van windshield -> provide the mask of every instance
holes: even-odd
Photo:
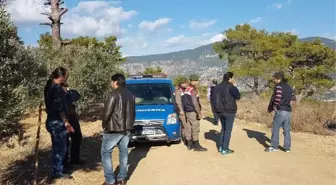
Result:
[[[135,97],[136,104],[139,105],[144,105],[163,104],[172,104],[173,100],[173,93],[171,87],[171,85],[167,83],[161,83],[163,84],[157,83],[153,83],[155,84],[128,84],[126,85],[128,89],[132,92]]]

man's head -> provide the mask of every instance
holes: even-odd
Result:
[[[59,67],[55,69],[52,73],[50,77],[52,78],[55,83],[60,84],[66,83],[67,80],[69,76],[69,74],[66,68],[60,67]]]
[[[284,74],[281,70],[280,72],[277,72],[273,74],[273,82],[277,84],[278,84],[284,81],[285,79]]]
[[[215,79],[213,79],[212,82],[213,85],[217,85],[218,83],[219,82]]]
[[[113,75],[111,78],[112,82],[111,84],[113,89],[116,89],[120,87],[125,87],[126,85],[126,80],[123,74],[118,74],[120,73]]]
[[[199,82],[199,77],[196,75],[191,75],[189,79],[190,80],[190,84],[194,85],[195,87]]]
[[[185,77],[181,77],[179,85],[179,87],[186,88],[187,88],[189,82],[187,78]]]
[[[231,72],[226,72],[223,76],[223,81],[228,82],[233,78],[234,74]]]

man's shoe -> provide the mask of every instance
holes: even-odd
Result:
[[[194,148],[193,143],[191,140],[187,140],[187,148],[188,150],[192,150]]]
[[[218,152],[221,153],[223,150],[221,146],[218,148]]]
[[[199,152],[207,151],[207,149],[201,146],[199,142],[200,141],[194,141],[194,151],[201,151]]]
[[[128,181],[124,180],[119,181],[118,179],[117,184],[118,185],[126,185],[128,183],[126,182]]]
[[[291,152],[291,150],[289,149],[285,149],[286,154],[287,153]]]
[[[226,155],[234,153],[234,151],[229,149],[228,150],[224,150],[220,153],[223,155]]]
[[[116,182],[112,184],[104,182],[102,185],[117,185],[117,183]]]
[[[277,152],[279,150],[273,147],[270,147],[266,149],[265,152]]]
[[[56,179],[72,179],[73,177],[69,174],[61,174],[63,175],[54,176],[51,178]]]

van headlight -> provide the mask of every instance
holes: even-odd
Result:
[[[171,114],[170,114],[167,119],[167,125],[176,124],[177,122],[177,114],[175,113]]]

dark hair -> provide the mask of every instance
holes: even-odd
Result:
[[[67,69],[63,67],[59,67],[57,68],[53,71],[49,77],[49,78],[46,83],[44,90],[44,96],[45,102],[46,104],[47,93],[49,89],[52,85],[53,81],[53,79],[56,79],[62,76],[63,76],[63,77],[67,75],[68,73]]]
[[[213,84],[217,85],[218,83],[219,82],[215,79],[213,79],[212,82]]]
[[[223,81],[229,81],[229,79],[233,78],[234,74],[231,72],[226,72],[223,76]]]
[[[287,78],[286,80],[284,73],[281,71],[279,72],[277,72],[273,74],[273,78],[280,80],[283,82],[287,82]]]
[[[111,78],[112,81],[117,82],[117,85],[120,87],[125,87],[126,85],[126,80],[124,75],[122,74],[117,73],[119,74],[114,74]]]

